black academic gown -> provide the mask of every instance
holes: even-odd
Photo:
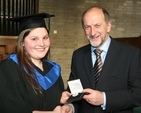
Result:
[[[45,90],[43,89],[43,97],[40,93],[36,94],[35,93],[29,84],[25,79],[23,76],[18,64],[14,62],[10,59],[0,62],[0,113],[32,113],[33,110],[41,110],[51,111],[58,105],[59,105],[62,92],[63,92],[64,88],[63,82],[61,76],[59,76],[59,78],[57,80],[49,89]],[[47,62],[45,62],[43,63],[44,71],[45,72],[43,72],[35,66],[34,66],[39,73],[43,75],[47,73],[52,67],[52,65]]]

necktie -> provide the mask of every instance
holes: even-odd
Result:
[[[96,61],[93,68],[94,76],[95,84],[97,84],[100,74],[100,73],[102,69],[102,63],[101,56],[100,56],[102,52],[103,51],[99,49],[95,49],[94,52],[96,56]]]

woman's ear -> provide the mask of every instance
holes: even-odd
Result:
[[[22,43],[22,44],[24,48],[24,43]]]

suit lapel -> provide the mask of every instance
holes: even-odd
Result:
[[[86,79],[88,79],[90,84],[93,89],[94,89],[95,86],[93,76],[92,67],[92,63],[91,50],[91,46],[89,46],[86,50],[84,56],[83,61],[84,59],[84,63],[85,69],[87,74]]]
[[[114,41],[112,38],[111,43],[109,47],[109,50],[108,50],[106,58],[101,72],[99,80],[97,84],[97,88],[95,89],[99,89],[102,85],[106,79],[110,74],[112,69],[110,68],[113,67],[114,67],[118,60],[118,56],[120,51],[119,50],[119,49],[118,45],[115,40]]]

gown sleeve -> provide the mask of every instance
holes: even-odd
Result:
[[[31,107],[27,102],[28,101],[24,101],[27,99],[26,95],[24,95],[25,90],[22,85],[24,84],[21,84],[21,77],[20,79],[19,74],[21,74],[17,65],[13,61],[9,60],[5,60],[5,61],[0,62],[0,113],[32,113],[33,109]]]

